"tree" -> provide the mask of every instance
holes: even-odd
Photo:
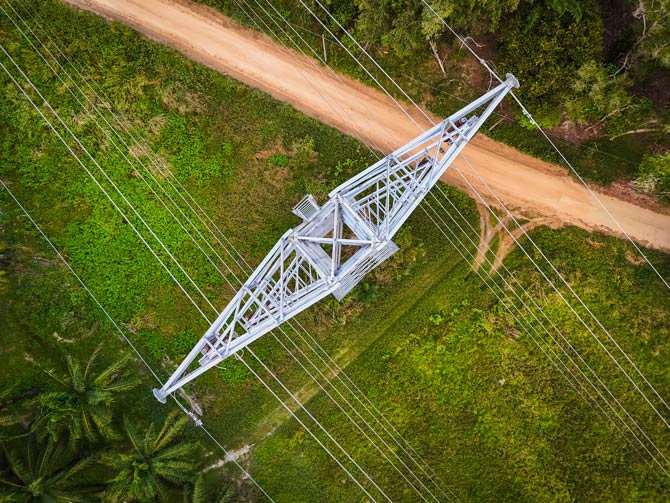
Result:
[[[455,30],[463,30],[473,33],[493,32],[497,29],[503,16],[516,11],[520,4],[520,0],[437,0],[429,2],[437,14],[439,18],[429,9],[424,9],[423,24],[424,32],[429,39],[445,32],[446,28],[440,19],[444,18]]]
[[[610,129],[614,132],[620,132],[621,128],[631,127],[635,121],[632,116],[639,115],[634,112],[644,111],[644,101],[629,94],[628,90],[632,85],[630,78],[624,73],[608,72],[606,67],[593,61],[589,61],[580,68],[572,86],[574,93],[567,103],[568,117],[583,122],[589,120],[597,121],[591,128],[605,121],[611,122]],[[639,120],[644,120],[644,114],[640,114]]]
[[[73,461],[66,451],[66,444],[65,440],[55,441],[50,437],[45,445],[37,443],[33,437],[28,442],[24,442],[24,450],[21,454],[14,450],[10,450],[3,444],[4,463],[0,463],[4,468],[0,468],[0,501],[4,501],[16,503],[61,502],[81,502],[98,501],[94,496],[99,492],[99,488],[82,486],[78,483],[77,476],[92,463],[94,458],[90,457],[77,461]]]
[[[602,51],[602,22],[598,16],[593,15],[583,17],[580,22],[559,16],[548,11],[541,18],[531,21],[532,11],[523,16],[518,16],[505,27],[500,41],[501,61],[504,70],[515,74],[522,84],[520,91],[523,100],[533,107],[537,120],[551,126],[560,121],[562,105],[572,93],[571,84],[579,69],[590,61],[600,61]]]
[[[59,373],[53,369],[46,370],[47,374],[60,386],[59,390],[40,395],[37,400],[42,412],[31,428],[41,440],[47,435],[56,440],[67,436],[73,446],[84,439],[90,442],[96,442],[102,437],[109,440],[118,436],[112,426],[112,414],[111,405],[118,394],[130,390],[139,383],[138,379],[123,376],[130,355],[126,354],[111,365],[102,370],[98,371],[97,361],[102,349],[102,344],[95,349],[84,368],[70,355],[66,355],[67,373]]]
[[[587,10],[593,6],[589,0],[546,0],[546,6],[551,10],[560,16],[568,14],[576,21],[578,22],[582,19],[585,10]]]
[[[356,22],[357,35],[367,44],[375,44],[392,51],[397,56],[404,59],[412,58],[424,48],[426,41],[421,26],[422,4],[420,0],[357,0],[357,5],[360,12]]]
[[[634,16],[642,22],[642,31],[632,49],[627,55],[622,65],[625,70],[639,58],[655,61],[665,68],[670,68],[670,0],[639,0]]]
[[[670,201],[670,152],[646,156],[643,160],[638,169],[639,175],[633,183],[638,189],[655,195],[665,202]]]
[[[138,501],[152,501],[157,498],[164,499],[171,484],[185,484],[192,480],[196,464],[189,458],[195,449],[195,444],[178,440],[188,420],[186,416],[178,417],[176,412],[168,415],[157,435],[153,422],[146,430],[145,435],[141,436],[128,418],[124,417],[125,432],[131,445],[130,452],[120,452],[103,456],[102,462],[117,474],[110,480],[104,499],[113,502]]]
[[[221,489],[217,491],[214,497],[209,497],[206,488],[204,475],[201,473],[196,476],[195,481],[192,485],[188,484],[184,486],[184,503],[225,503],[230,502],[233,494],[232,488],[230,485],[222,487]]]

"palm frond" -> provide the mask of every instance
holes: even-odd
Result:
[[[43,440],[47,436],[49,436],[49,432],[47,431],[46,424],[48,421],[48,414],[40,414],[36,419],[30,426],[30,433],[35,434],[38,440]]]
[[[211,503],[228,503],[232,498],[234,494],[234,490],[233,486],[229,484],[229,485],[222,487],[217,493],[215,497]]]
[[[152,497],[158,496],[163,500],[165,496],[165,489],[164,485],[158,477],[154,476],[154,474],[150,474],[146,487]]]
[[[88,467],[96,460],[96,456],[89,456],[72,465],[64,468],[55,473],[49,480],[53,484],[57,484],[64,487],[71,487],[73,482],[72,478],[83,470]]]
[[[0,485],[3,485],[14,488],[23,488],[24,486],[11,481],[6,479],[0,478]],[[1,498],[0,501],[2,501]],[[8,500],[11,501],[13,500]]]
[[[83,392],[86,388],[86,383],[82,372],[80,363],[73,359],[71,355],[66,355],[67,369],[68,367],[70,387],[69,387],[79,393]]]
[[[115,362],[99,373],[93,381],[93,384],[97,386],[102,387],[106,386],[113,379],[113,375],[121,372],[126,365],[131,354],[127,353],[124,355],[115,361]]]
[[[52,472],[62,453],[62,449],[63,441],[57,442],[50,438],[45,447],[39,452],[37,460],[37,465],[34,472],[37,476],[41,478]],[[31,453],[32,449],[27,449],[29,454]]]
[[[42,371],[45,373],[55,381],[65,388],[70,388],[70,384],[69,384],[67,376],[62,374],[58,374],[55,369],[51,368],[46,369],[42,367]]]
[[[27,485],[32,481],[32,477],[29,470],[26,469],[23,463],[19,458],[14,451],[7,450],[3,443],[3,449],[5,453],[6,460],[9,468],[20,481]]]
[[[118,438],[118,434],[111,425],[113,418],[112,411],[106,407],[97,406],[89,409],[89,414],[98,431],[104,438],[111,439]]]
[[[23,433],[6,436],[1,435],[0,433],[0,442],[11,441],[16,440],[20,438],[24,438],[29,436],[33,434],[33,432],[29,431]]]
[[[74,450],[79,445],[80,441],[86,437],[84,425],[82,421],[81,414],[77,412],[73,412],[69,417],[63,419],[59,424],[65,435],[69,438],[70,445]],[[68,426],[65,429],[64,426]]]
[[[93,388],[86,391],[85,403],[92,405],[96,405],[103,404],[110,405],[113,400],[112,394],[106,390],[98,388]]]
[[[159,452],[154,458],[155,460],[162,461],[177,460],[189,456],[197,447],[197,445],[193,443],[188,443],[182,442],[172,446],[164,449]]]
[[[182,432],[188,421],[188,416],[180,416],[177,411],[173,411],[166,419],[158,436],[158,440],[155,446],[156,450],[160,450],[171,443],[173,439],[177,437]]]
[[[104,391],[112,393],[128,391],[134,388],[142,382],[136,378],[121,378],[123,379],[118,379],[104,387]]]
[[[29,441],[27,444],[26,454],[27,468],[27,472],[33,474],[34,474],[35,471],[33,467],[33,453],[31,448],[32,446],[32,439],[29,439]]]
[[[124,424],[125,428],[128,438],[131,442],[135,450],[140,453],[144,452],[143,445],[135,430],[127,416],[124,416]]]
[[[156,451],[156,443],[157,439],[155,431],[156,429],[154,423],[151,423],[148,428],[143,439],[145,451],[145,455],[153,455]]]
[[[83,432],[83,436],[90,441],[94,441],[98,439],[94,428],[94,424],[90,417],[89,412],[86,408],[82,407],[80,410],[80,423],[82,427]]]
[[[61,390],[57,391],[53,391],[40,394],[37,398],[37,401],[40,405],[48,407],[54,407],[55,405],[69,402],[69,398],[72,396],[70,392]]]
[[[113,482],[107,485],[104,492],[102,496],[103,501],[111,502],[115,503],[121,501],[125,501],[126,497],[125,497],[128,493],[128,483],[117,482]]]
[[[197,466],[197,463],[191,460],[176,459],[172,459],[167,461],[158,461],[154,460],[153,465],[157,472],[175,473],[180,472],[191,478]]]
[[[206,496],[205,479],[203,474],[199,473],[196,477],[192,488],[190,501],[187,500],[187,503],[206,503]]]
[[[115,476],[107,481],[109,483],[121,483],[129,479],[132,479],[132,462],[128,456],[118,453],[103,455],[100,460],[102,464],[110,468],[116,472]]]
[[[95,349],[91,354],[88,361],[84,371],[83,377],[84,381],[88,381],[89,375],[95,365],[98,355],[102,349],[103,345],[101,342]]]
[[[162,478],[174,483],[182,483],[187,482],[193,478],[193,465],[189,463],[183,462],[179,463],[170,464],[170,466],[156,466],[155,469],[156,474]]]

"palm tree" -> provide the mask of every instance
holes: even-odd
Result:
[[[77,461],[72,461],[65,451],[66,444],[65,440],[57,441],[49,438],[46,444],[37,444],[33,438],[24,443],[24,452],[20,454],[14,450],[10,450],[3,444],[4,463],[0,463],[0,480],[0,501],[17,503],[60,502],[90,502],[98,500],[94,497],[100,490],[94,487],[81,487],[75,477],[94,460],[90,457]]]
[[[195,449],[196,444],[179,441],[179,436],[189,419],[185,416],[178,418],[178,413],[174,412],[168,416],[157,435],[153,422],[143,436],[139,434],[128,418],[124,416],[124,422],[126,433],[132,447],[130,451],[111,454],[103,457],[102,462],[118,474],[110,480],[106,493],[106,500],[114,502],[137,501],[152,501],[157,498],[164,499],[172,484],[183,485],[191,481],[197,465],[189,458]]]
[[[0,442],[29,435],[25,431],[20,433],[14,431],[19,423],[28,419],[32,415],[31,411],[17,403],[25,398],[33,396],[39,392],[38,387],[16,395],[16,386],[11,386],[0,391]]]
[[[61,386],[59,390],[40,395],[36,402],[41,406],[42,414],[33,424],[32,429],[42,439],[49,436],[56,440],[68,436],[73,447],[83,439],[93,443],[101,438],[110,439],[119,437],[112,427],[112,415],[111,406],[117,394],[132,389],[140,382],[136,379],[122,376],[130,356],[128,353],[103,370],[98,370],[97,360],[102,348],[102,344],[95,349],[84,368],[70,355],[66,355],[67,373],[59,373],[53,369],[46,370],[47,374]]]
[[[213,498],[208,496],[205,483],[205,478],[203,473],[200,473],[196,476],[194,484],[188,484],[184,486],[184,503],[226,503],[230,502],[233,495],[233,491],[230,485],[225,486],[220,489]]]
[[[0,427],[11,426],[18,422],[16,415],[12,413],[5,410],[6,404],[10,399],[14,390],[13,386],[0,391]]]

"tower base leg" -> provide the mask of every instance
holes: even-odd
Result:
[[[157,388],[153,388],[153,394],[156,399],[160,402],[164,404],[167,400],[167,395],[162,392],[163,391]]]

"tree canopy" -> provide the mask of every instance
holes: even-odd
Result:
[[[197,465],[191,457],[196,448],[194,443],[180,441],[180,436],[189,418],[176,412],[167,417],[158,431],[154,423],[150,424],[143,435],[139,432],[137,427],[128,417],[124,417],[125,432],[131,446],[129,450],[105,455],[101,461],[116,474],[110,479],[105,496],[105,500],[113,502],[138,501],[148,501],[165,496],[171,483],[184,484],[192,479]]]
[[[65,356],[67,372],[59,372],[53,368],[45,371],[58,385],[59,389],[38,395],[37,401],[43,412],[33,425],[33,431],[41,438],[49,436],[56,440],[67,437],[73,446],[84,440],[93,443],[103,438],[110,439],[117,436],[112,424],[112,413],[111,406],[118,394],[128,391],[140,383],[135,377],[127,377],[129,354],[121,357],[103,369],[99,369],[99,359],[103,346],[99,345],[92,353],[87,363],[83,365],[70,355]]]

